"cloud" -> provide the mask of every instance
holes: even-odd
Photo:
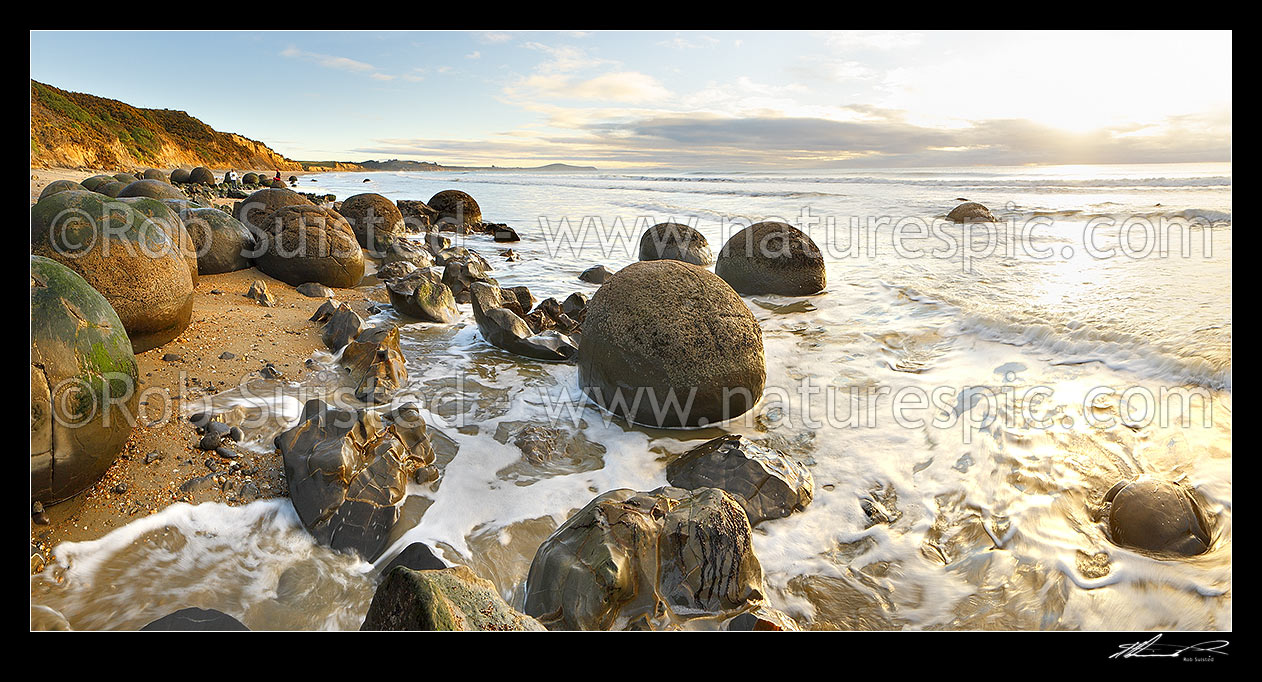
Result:
[[[511,40],[513,36],[509,33],[499,32],[478,32],[475,35],[480,42],[494,44],[503,43]]]
[[[637,103],[660,101],[670,98],[671,94],[657,79],[639,72],[612,72],[585,80],[558,74],[538,75],[527,77],[512,92],[520,96],[599,100],[612,102]]]
[[[478,51],[474,51],[465,55],[466,59],[478,59],[481,57],[481,53]]]
[[[674,37],[670,39],[657,42],[655,45],[680,50],[709,48],[717,45],[722,41],[707,35],[699,35],[691,38],[687,38],[677,32]]]
[[[396,76],[380,72],[371,64],[341,56],[329,55],[301,50],[295,46],[291,45],[280,53],[284,57],[312,62],[326,68],[354,73],[366,74],[374,80],[385,81],[395,80]]]

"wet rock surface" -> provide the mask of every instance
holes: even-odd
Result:
[[[670,485],[684,489],[719,488],[730,494],[744,509],[752,526],[765,520],[784,517],[807,506],[814,496],[814,481],[808,469],[781,453],[736,434],[727,434],[696,447],[672,461],[667,467],[666,474]]]
[[[543,627],[538,621],[512,609],[497,593],[493,583],[479,577],[464,565],[444,569],[418,571],[399,566],[389,571],[375,593],[361,630],[474,631],[543,631]]]
[[[703,268],[673,260],[640,261],[623,268],[597,291],[586,307],[578,359],[581,387],[593,401],[636,423],[658,426],[703,426],[732,418],[749,410],[762,394],[766,376],[761,327],[739,296],[723,281]]]
[[[1176,483],[1145,476],[1133,481],[1117,483],[1106,496],[1104,501],[1109,504],[1108,521],[1110,539],[1117,544],[1163,554],[1190,556],[1206,553],[1212,543],[1208,516],[1190,490]]]
[[[579,279],[586,282],[596,284],[602,284],[608,280],[614,273],[603,265],[597,265],[584,271],[579,275]]]
[[[750,524],[739,504],[724,491],[708,488],[690,492],[667,486],[647,493],[623,489],[605,492],[572,516],[543,543],[533,560],[526,583],[525,612],[552,630],[666,629],[686,626],[689,620],[725,620],[764,605],[763,571],[752,549]]]
[[[348,370],[346,382],[353,390],[356,398],[370,404],[386,403],[394,392],[407,383],[408,377],[405,360],[400,347],[398,331],[396,327],[373,327],[362,331],[354,340],[347,344],[340,360]]]
[[[552,361],[565,361],[577,354],[577,343],[567,335],[551,330],[535,333],[524,319],[505,306],[499,287],[485,282],[476,282],[471,285],[470,294],[475,320],[484,339],[493,345],[513,353],[537,359]],[[509,299],[509,303],[521,306],[516,297]]]
[[[435,323],[451,323],[459,317],[456,301],[450,290],[437,275],[427,270],[415,270],[402,277],[390,281],[387,285],[387,291],[391,304],[397,313],[407,317]]]
[[[154,621],[143,627],[140,631],[249,631],[247,627],[235,618],[218,610],[190,607],[175,612]]]
[[[432,464],[435,459],[425,422],[414,405],[408,404],[387,411],[335,409],[318,399],[307,401],[298,425],[276,437],[276,446],[281,452],[291,500],[304,525],[320,543],[337,550],[354,552],[371,562],[385,549],[389,534],[399,517],[399,507],[405,498],[407,479],[414,469]]]
[[[826,273],[822,252],[807,234],[785,223],[773,222],[761,222],[744,229],[732,236],[722,248],[715,264],[715,273],[741,294],[776,294],[792,296],[809,295],[823,290],[826,285]]]
[[[132,431],[139,397],[139,377],[132,346],[119,318],[107,300],[71,269],[47,258],[30,255],[31,395],[31,496],[36,502],[54,502],[75,495],[96,481],[115,460]]]
[[[312,317],[312,321],[325,321],[325,325],[322,330],[322,340],[326,347],[335,352],[344,347],[360,334],[363,328],[363,319],[347,305],[343,303],[334,306],[331,300],[323,304]]]
[[[421,200],[399,200],[395,203],[407,227],[410,232],[419,232],[432,225],[437,221],[438,213]]]
[[[947,219],[959,223],[982,222],[998,222],[988,208],[981,204],[976,202],[966,202],[957,206],[947,214]]]

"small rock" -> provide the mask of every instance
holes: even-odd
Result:
[[[266,283],[262,280],[255,280],[248,291],[244,296],[254,300],[260,305],[267,307],[275,307],[277,302],[276,297],[270,292]]]
[[[219,359],[224,360],[231,360],[236,358],[235,354],[231,352],[225,351],[219,357]]]
[[[296,291],[304,296],[312,298],[329,298],[335,295],[330,288],[316,282],[307,282],[297,287]]]
[[[613,272],[603,265],[598,265],[584,271],[579,277],[580,280],[591,283],[598,284],[603,284],[608,278],[614,274]]]
[[[177,362],[182,359],[180,355],[172,353],[168,353],[163,355],[162,360],[168,362]]]
[[[129,487],[126,482],[121,482],[112,488],[112,492],[116,494],[124,494],[128,491]]]
[[[146,464],[150,464],[155,461],[162,458],[163,454],[160,452],[155,450],[146,454],[144,460]]]

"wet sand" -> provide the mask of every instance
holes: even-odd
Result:
[[[95,484],[74,498],[46,507],[47,526],[31,522],[31,543],[45,563],[54,559],[49,553],[59,542],[95,540],[143,515],[155,513],[175,502],[233,502],[218,482],[208,481],[188,492],[180,489],[187,481],[213,473],[206,463],[209,458],[221,471],[238,462],[240,469],[227,477],[236,485],[253,483],[260,499],[285,495],[285,480],[279,454],[261,455],[237,447],[242,457],[229,461],[195,447],[200,437],[184,415],[187,405],[250,381],[262,380],[259,370],[271,362],[290,381],[299,381],[311,370],[304,362],[316,352],[326,350],[320,338],[321,325],[308,319],[324,299],[304,297],[291,286],[252,268],[230,273],[201,276],[196,288],[192,322],[180,336],[160,347],[136,355],[140,378],[141,412],[158,424],[138,424],[116,462]],[[46,183],[59,179],[82,180],[96,172],[32,169],[32,202]],[[336,297],[365,318],[372,302],[364,290],[334,289]],[[255,280],[263,280],[277,300],[276,307],[265,307],[243,296]],[[169,353],[180,356],[179,360],[163,360]],[[165,402],[171,417],[162,421]],[[230,359],[220,359],[225,352],[235,356]]]

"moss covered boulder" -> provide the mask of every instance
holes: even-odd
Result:
[[[40,193],[39,198],[42,199],[50,195],[60,192],[73,190],[88,191],[86,187],[79,183],[67,180],[58,180],[48,184]]]
[[[450,323],[458,319],[459,314],[454,297],[449,287],[443,283],[439,277],[427,269],[423,270],[415,270],[387,283],[387,291],[391,304],[399,315],[435,323]],[[412,265],[400,261],[399,265]]]
[[[171,171],[169,178],[170,182],[175,183],[188,183],[190,180],[190,170],[183,168],[176,168]]]
[[[826,286],[826,273],[822,252],[807,234],[785,223],[762,221],[734,234],[723,247],[716,262],[714,272],[740,294],[776,294],[794,296],[815,294]]]
[[[117,197],[126,187],[128,183],[120,182],[116,180],[111,180],[102,183],[94,190],[95,192],[111,198]]]
[[[242,183],[249,185],[254,185],[259,184],[260,178],[258,174],[251,172],[245,173],[242,177]]]
[[[352,196],[343,201],[338,211],[349,223],[360,245],[372,253],[382,253],[397,236],[405,232],[402,214],[395,204],[382,195],[369,193]]]
[[[479,206],[472,196],[459,190],[444,190],[434,195],[427,203],[428,207],[434,211],[437,217],[435,224],[443,227],[479,225],[482,221],[482,214]]]
[[[368,631],[544,631],[544,627],[535,619],[514,610],[500,597],[493,583],[476,575],[466,566],[457,566],[433,570],[414,570],[401,566],[389,570],[375,593],[361,630]]]
[[[53,259],[75,271],[108,300],[118,315],[137,353],[162,345],[187,328],[192,313],[194,280],[184,253],[162,225],[126,201],[112,201],[97,193],[70,191],[56,194],[39,201],[31,210],[31,253]],[[131,201],[162,203],[144,198]]]
[[[153,223],[161,227],[175,243],[188,266],[194,287],[198,284],[200,273],[195,243],[185,228],[178,208],[164,200],[158,200],[147,197],[119,197],[118,201],[128,205],[134,210],[150,219]]]
[[[96,191],[99,186],[107,182],[115,181],[114,177],[107,175],[96,175],[85,179],[79,182],[82,186],[90,191]]]
[[[190,207],[181,211],[181,217],[195,247],[199,274],[216,274],[235,271],[251,267],[251,258],[256,248],[255,237],[244,224],[224,212],[214,208],[202,208]]]
[[[168,181],[167,175],[163,171],[156,169],[150,168],[143,171],[142,175],[144,179],[166,182]]]
[[[113,463],[133,429],[138,401],[138,372],[131,342],[117,313],[105,298],[72,269],[47,258],[35,255],[30,256],[31,291],[31,482],[32,500],[48,503],[71,497],[91,485]]]
[[[704,268],[673,260],[636,261],[615,274],[597,290],[586,308],[578,354],[580,384],[589,397],[612,412],[637,423],[655,426],[705,426],[735,417],[749,410],[762,395],[766,375],[761,327],[739,296],[725,282]]]
[[[163,200],[168,199],[185,199],[189,198],[181,190],[164,181],[149,179],[135,181],[127,185],[117,196],[121,198],[126,197],[146,197]]]
[[[363,278],[365,266],[363,253],[348,223],[337,212],[307,203],[307,205],[290,205],[273,212],[266,220],[266,227],[257,235],[259,256],[254,260],[260,270],[293,286],[309,282],[316,282],[333,288],[352,288]]]
[[[216,185],[217,181],[213,172],[209,169],[205,167],[196,167],[190,171],[188,182],[192,184]]]
[[[286,206],[305,205],[315,206],[309,200],[296,192],[283,188],[270,188],[258,190],[237,205],[234,214],[237,219],[248,227],[255,231],[264,231],[268,226],[264,223],[268,217],[277,210]]]
[[[700,266],[707,266],[714,262],[713,255],[707,240],[702,234],[690,226],[669,222],[656,225],[645,231],[641,238],[639,246],[639,261],[658,260],[677,260]]]

